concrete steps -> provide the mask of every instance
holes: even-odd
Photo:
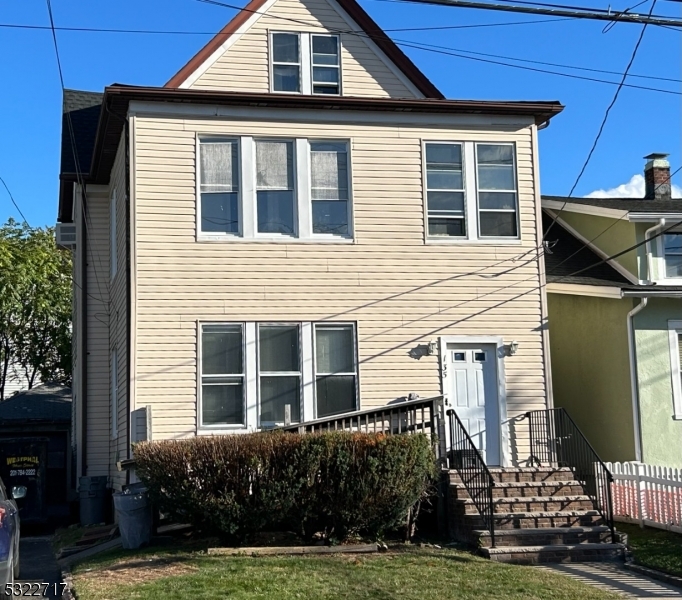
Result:
[[[619,560],[623,555],[625,545],[618,543],[583,543],[574,545],[561,544],[537,546],[507,547],[482,548],[480,552],[483,556],[499,562],[519,564],[533,564],[567,562],[594,562]]]

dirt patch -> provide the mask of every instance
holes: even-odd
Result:
[[[187,564],[187,557],[161,557],[151,556],[143,559],[136,559],[124,560],[104,568],[100,567],[78,573],[76,578],[87,581],[96,581],[101,584],[113,585],[124,584],[138,584],[148,582],[167,577],[179,576],[197,571],[199,567]]]

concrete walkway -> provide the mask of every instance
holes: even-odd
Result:
[[[662,582],[657,581],[625,569],[620,563],[571,563],[567,564],[544,565],[539,568],[563,574],[601,589],[621,594],[624,598],[648,600],[670,599],[677,598],[682,599],[682,589]]]

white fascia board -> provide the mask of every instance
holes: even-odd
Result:
[[[335,0],[328,0],[328,2],[334,9],[346,22],[353,31],[362,34],[360,37],[365,43],[380,59],[403,84],[414,94],[416,98],[426,98],[403,72],[395,64],[376,44],[366,33]]]
[[[543,199],[541,203],[543,208],[556,210],[563,212],[572,212],[596,216],[620,219],[628,215],[628,211],[613,209],[560,201]]]
[[[476,132],[468,130],[475,127],[481,127],[491,130],[500,129],[502,133],[509,134],[516,128],[532,127],[533,119],[516,116],[465,114],[426,113],[398,111],[375,111],[312,109],[290,109],[265,107],[232,106],[136,101],[130,101],[129,114],[141,117],[192,118],[209,118],[229,121],[242,119],[247,120],[300,123],[385,124],[428,126],[448,126],[454,129],[461,128],[464,135],[457,138],[464,141],[477,139]]]
[[[556,294],[575,295],[617,299],[621,299],[623,295],[621,288],[617,287],[575,284],[555,283],[548,283],[546,292]]]
[[[242,35],[250,29],[274,4],[278,0],[268,0],[259,11],[253,12],[247,21],[232,34],[228,35],[227,38],[219,48],[215,51],[188,77],[178,87],[182,89],[190,88],[234,43],[241,39]]]
[[[586,238],[576,230],[561,219],[556,217],[556,213],[552,211],[548,211],[551,217],[556,219],[560,225],[566,229],[570,233],[589,248],[602,259],[608,259],[609,255],[593,244]],[[637,286],[640,282],[637,278],[618,262],[614,260],[608,260],[607,264],[613,268],[629,281]]]

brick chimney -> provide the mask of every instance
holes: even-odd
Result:
[[[644,171],[645,185],[645,199],[656,200],[671,200],[670,164],[667,159],[668,154],[658,153],[653,153],[644,157],[647,161]]]

